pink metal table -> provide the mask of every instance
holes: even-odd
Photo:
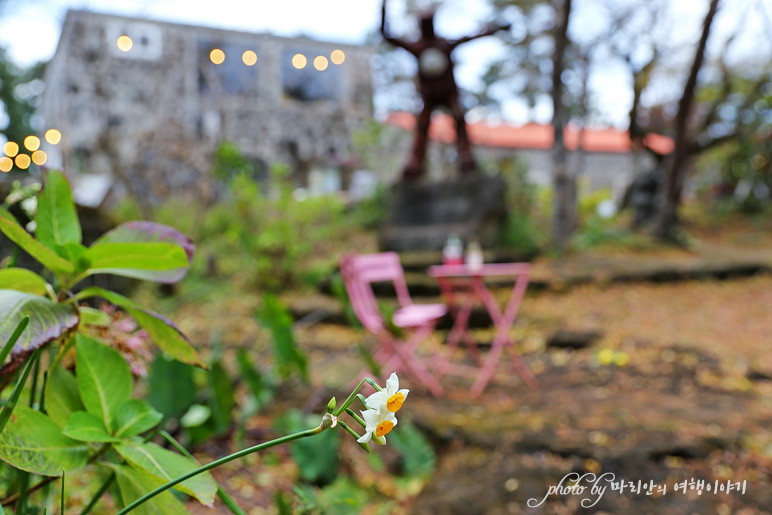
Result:
[[[482,392],[494,373],[498,359],[505,348],[507,348],[517,373],[528,387],[534,387],[539,383],[515,348],[514,342],[509,334],[528,284],[530,269],[530,263],[509,263],[507,264],[485,264],[475,269],[471,269],[466,265],[438,265],[429,267],[428,274],[437,279],[443,295],[455,317],[455,321],[447,342],[449,357],[453,352],[462,338],[480,367],[477,377],[471,388],[472,394],[476,396]],[[475,342],[470,333],[468,324],[470,315],[476,301],[480,301],[486,308],[496,328],[496,334],[487,358],[482,363]],[[484,278],[493,276],[511,276],[515,278],[512,293],[503,313],[490,290],[485,286]],[[465,292],[464,299],[459,304],[456,299],[459,292]]]

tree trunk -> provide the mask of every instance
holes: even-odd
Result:
[[[567,151],[564,139],[564,131],[567,120],[567,114],[563,99],[563,85],[561,76],[564,69],[565,54],[568,43],[568,37],[567,33],[571,8],[571,0],[558,0],[555,7],[556,23],[554,42],[552,81],[553,120],[554,142],[552,152],[554,199],[552,229],[553,244],[560,251],[565,249],[576,226],[576,179],[567,166]]]
[[[688,76],[675,121],[675,147],[666,178],[664,192],[655,231],[655,235],[662,240],[671,243],[679,243],[678,228],[679,224],[678,209],[681,201],[685,172],[689,157],[689,150],[691,143],[687,131],[687,122],[694,99],[697,76],[703,62],[707,40],[709,35],[712,22],[717,11],[719,0],[711,0],[704,22],[702,35],[696,50],[693,63]]]

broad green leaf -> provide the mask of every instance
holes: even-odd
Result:
[[[161,480],[143,470],[124,465],[103,464],[115,472],[119,491],[124,507],[163,484]],[[132,515],[189,515],[183,503],[176,499],[169,490],[156,496],[132,510]]]
[[[187,256],[183,248],[174,243],[159,243],[102,243],[96,244],[89,248],[85,255],[90,263],[88,271],[88,275],[101,274],[109,274],[159,282],[176,282],[181,270],[186,271],[189,266]]]
[[[55,422],[58,426],[63,427],[67,424],[73,412],[84,410],[78,390],[78,384],[73,374],[58,365],[56,368],[50,371],[46,382],[45,391],[45,402],[46,410],[50,419]]]
[[[188,260],[188,265],[177,270],[155,271],[146,270],[143,278],[151,281],[167,283],[177,282],[183,278],[192,263],[195,247],[190,239],[176,229],[157,223],[146,221],[132,221],[120,225],[104,234],[94,245],[100,245],[104,243],[141,243],[163,242],[176,244],[184,249]]]
[[[84,306],[79,307],[80,313],[80,320],[82,325],[90,325],[104,327],[108,326],[111,322],[110,315],[104,311]]]
[[[168,417],[179,418],[188,410],[195,401],[197,389],[193,377],[194,367],[175,360],[163,354],[156,356],[151,366],[148,377],[148,392],[147,399],[153,407]]]
[[[73,440],[63,435],[60,428],[48,417],[23,405],[17,405],[11,421],[0,436],[0,459],[17,468],[36,474],[48,476],[60,476],[63,470],[68,471],[78,469],[86,464],[89,454],[87,444]]]
[[[72,273],[75,268],[73,264],[59,256],[35,239],[22,227],[14,221],[6,217],[0,211],[0,230],[12,241],[36,260],[55,273]]]
[[[141,399],[130,399],[118,407],[117,413],[112,425],[113,433],[118,437],[125,437],[137,435],[154,427],[162,420],[163,415],[155,410],[145,401]]]
[[[2,375],[14,370],[24,359],[31,352],[49,342],[58,338],[78,325],[78,314],[75,307],[71,304],[63,304],[55,303],[45,297],[17,291],[2,289],[0,293],[0,342],[6,342],[13,331],[21,320],[26,316],[30,317],[29,325],[16,343],[10,355],[3,364]]]
[[[71,242],[57,247],[56,252],[61,256],[73,264],[78,272],[84,271],[88,268],[90,263],[86,255],[88,248],[79,243]]]
[[[231,414],[236,405],[233,385],[220,359],[213,362],[207,375],[209,386],[209,404],[211,409],[215,432],[221,435],[228,431],[233,421]]]
[[[77,411],[72,414],[67,424],[62,431],[64,435],[75,440],[87,442],[116,442],[120,440],[112,436],[108,433],[102,421],[93,414],[82,411]]]
[[[88,287],[76,296],[80,299],[97,296],[125,309],[148,334],[155,343],[165,352],[180,361],[206,368],[200,357],[184,335],[170,320],[146,308],[119,294],[96,287]]]
[[[200,467],[197,463],[187,458],[152,443],[122,443],[115,446],[116,451],[131,464],[147,471],[166,482],[177,478]],[[175,488],[194,497],[206,506],[212,506],[217,489],[217,485],[209,472],[205,472],[178,484]]]
[[[38,295],[44,295],[47,293],[46,282],[42,277],[28,270],[20,268],[7,268],[5,269],[0,269],[0,284],[3,288],[8,289],[15,290]]]
[[[131,373],[129,366],[121,354],[116,350],[106,345],[82,335],[77,335],[77,372],[79,393],[86,410],[100,419],[106,428],[111,427],[111,423],[117,412],[117,408],[130,398],[132,385]]]
[[[39,193],[36,220],[36,237],[44,245],[52,250],[69,243],[80,243],[82,238],[81,229],[69,182],[62,172],[55,170],[51,170],[47,173],[43,187]]]

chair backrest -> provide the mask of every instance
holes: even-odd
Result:
[[[399,302],[403,307],[412,304],[408,292],[402,267],[398,255],[395,251],[375,254],[359,255],[351,253],[344,255],[340,262],[341,273],[348,293],[352,308],[362,324],[369,330],[376,333],[382,331],[385,325],[374,294],[371,283],[389,281],[393,282]]]

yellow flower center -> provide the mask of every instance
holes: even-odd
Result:
[[[387,408],[390,412],[395,413],[400,409],[403,403],[405,398],[403,394],[398,392],[390,397],[387,402]]]
[[[389,433],[393,429],[394,425],[391,421],[384,421],[379,424],[376,428],[375,434],[377,437],[381,437]]]

